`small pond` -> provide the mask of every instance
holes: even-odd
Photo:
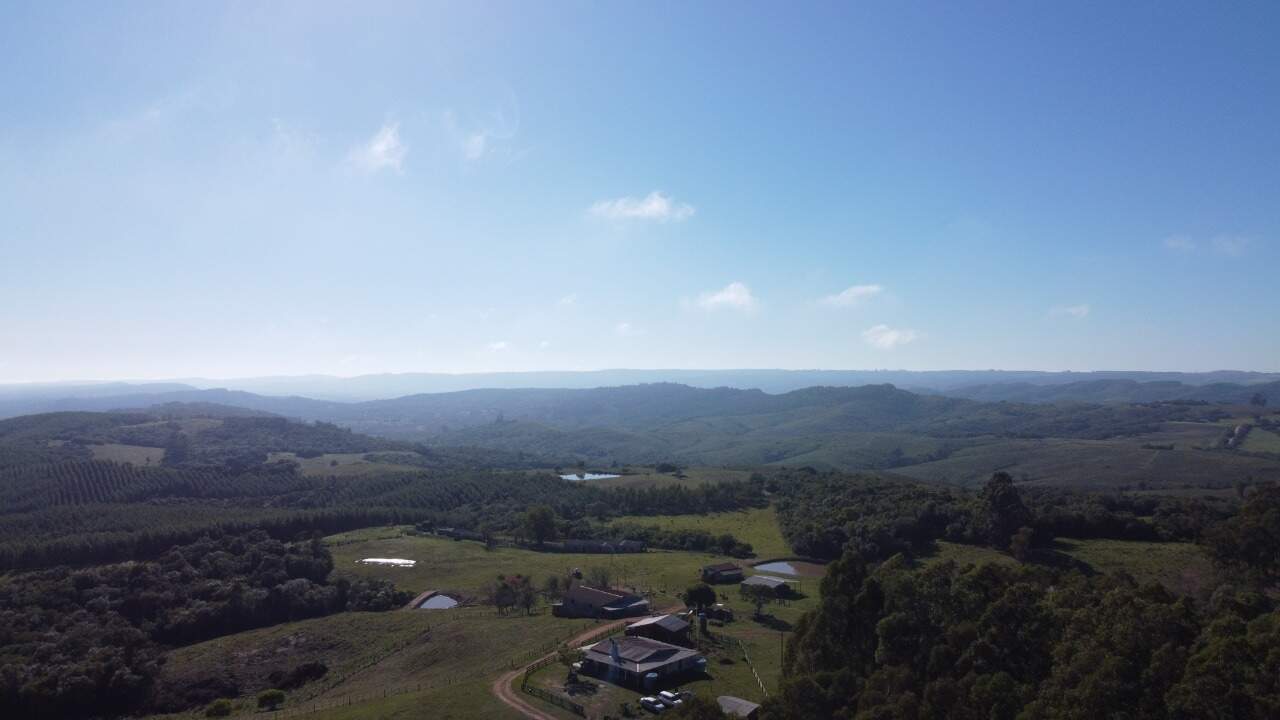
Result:
[[[418,609],[431,610],[451,609],[459,605],[458,601],[446,595],[437,593],[431,596],[418,605]]]
[[[585,481],[609,479],[621,477],[617,474],[593,473],[585,473],[581,475],[575,474],[569,474],[559,475],[563,479],[573,481]]]
[[[825,573],[825,569],[822,565],[801,561],[773,561],[754,566],[756,571],[794,576],[820,576]]]

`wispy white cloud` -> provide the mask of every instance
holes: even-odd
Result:
[[[1247,237],[1235,236],[1216,236],[1211,241],[1211,245],[1215,251],[1221,254],[1233,257],[1238,257],[1244,254],[1252,244],[1252,239]]]
[[[492,352],[501,352],[509,349],[510,347],[509,343],[504,340],[497,340],[499,341],[490,342],[486,347]]]
[[[1196,244],[1194,240],[1189,237],[1181,235],[1167,237],[1163,241],[1163,245],[1165,249],[1173,252],[1184,253],[1188,253],[1196,250]]]
[[[621,337],[632,337],[637,336],[643,333],[643,331],[637,328],[629,322],[624,321],[618,323],[614,328],[614,335]]]
[[[538,343],[538,348],[541,350],[546,350],[551,346],[551,342],[548,340],[543,340]]]
[[[748,286],[741,282],[734,281],[719,290],[706,292],[699,296],[696,303],[699,307],[707,310],[730,309],[744,311],[754,310],[757,305],[757,300],[752,294]]]
[[[520,122],[519,105],[514,94],[508,90],[503,100],[491,111],[480,116],[462,119],[452,110],[445,111],[443,118],[444,128],[462,156],[470,164],[492,156],[510,155],[510,141],[514,140],[519,130]]]
[[[404,160],[409,148],[401,141],[398,123],[389,123],[383,125],[368,141],[351,149],[347,158],[353,165],[367,172],[373,173],[386,169],[392,169],[397,172],[402,172]]]
[[[695,208],[688,203],[680,202],[661,192],[655,190],[643,198],[625,197],[601,201],[591,206],[589,213],[594,216],[614,220],[636,219],[663,222],[679,222],[691,217],[695,212]]]
[[[838,293],[827,296],[818,301],[822,304],[835,307],[850,307],[855,306],[883,292],[882,286],[874,284],[852,286]]]
[[[1075,304],[1077,305],[1060,306],[1056,306],[1050,309],[1050,316],[1069,317],[1080,319],[1087,317],[1091,313],[1091,308],[1089,304]]]
[[[911,329],[896,329],[884,324],[878,324],[862,332],[863,339],[874,348],[885,350],[889,350],[912,342],[919,338],[919,333]]]
[[[571,306],[576,304],[578,298],[576,293],[570,293],[560,298],[556,304],[563,307]]]

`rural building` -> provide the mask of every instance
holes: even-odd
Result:
[[[645,552],[646,544],[640,541],[629,540],[613,543],[605,541],[577,539],[569,539],[559,543],[545,543],[542,549],[557,550],[565,552],[591,554],[634,553]]]
[[[743,571],[741,567],[734,563],[726,562],[702,567],[702,577],[704,581],[712,583],[729,582],[740,582],[743,578]]]
[[[619,589],[590,587],[577,583],[567,591],[560,602],[552,604],[553,615],[560,617],[580,617],[613,619],[646,615],[649,610],[649,602],[640,596]]]
[[[741,586],[759,586],[766,587],[774,591],[774,593],[781,596],[790,592],[791,588],[789,581],[772,576],[762,575],[754,575],[747,578],[741,582]]]
[[[613,546],[606,542],[594,540],[569,539],[562,542],[561,546],[565,552],[578,553],[610,553],[614,552]]]
[[[583,672],[619,685],[641,689],[647,689],[705,672],[706,659],[695,650],[643,637],[622,637],[606,639],[586,648],[583,661]]]
[[[626,636],[644,637],[668,643],[687,646],[689,642],[690,623],[675,615],[669,614],[645,618],[635,622],[628,626],[625,632]]]
[[[738,697],[725,695],[727,696],[718,696],[717,701],[722,712],[732,717],[745,718],[752,720],[759,717],[760,705]]]
[[[468,540],[483,541],[484,537],[481,533],[464,529],[449,527],[439,528],[435,531],[437,535],[451,538],[457,540]]]
[[[636,553],[645,552],[647,547],[645,542],[636,540],[624,540],[616,544],[617,551],[624,553]]]

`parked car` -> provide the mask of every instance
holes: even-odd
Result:
[[[683,701],[679,695],[673,692],[664,690],[659,692],[657,695],[658,700],[664,705],[671,708],[675,708],[682,705]]]
[[[645,696],[640,699],[640,705],[651,712],[658,714],[664,712],[667,708],[657,697],[649,696]]]

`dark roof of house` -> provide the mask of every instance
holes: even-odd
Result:
[[[624,636],[622,637],[605,639],[587,648],[585,652],[586,657],[595,662],[618,667],[636,673],[643,673],[693,657],[701,657],[700,653],[694,650],[643,637]],[[617,661],[614,660],[614,647],[615,643],[617,647]]]
[[[758,710],[761,706],[757,704],[738,697],[725,695],[717,697],[717,702],[723,712],[740,717],[748,717],[754,712]]]
[[[689,628],[690,624],[686,621],[674,615],[669,614],[644,618],[630,625],[631,628],[653,625],[661,628],[669,632],[676,633],[683,632]]]
[[[727,562],[705,566],[704,566],[703,570],[709,572],[720,572],[736,570],[742,570],[736,563]]]
[[[743,580],[741,585],[757,585],[767,587],[774,589],[788,585],[787,581],[783,579],[771,576],[763,575],[754,575]]]
[[[634,593],[630,593],[614,588],[594,588],[589,585],[574,585],[564,593],[564,599],[602,607],[610,607],[616,605],[631,605],[632,601],[644,601]]]

